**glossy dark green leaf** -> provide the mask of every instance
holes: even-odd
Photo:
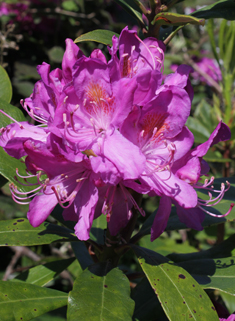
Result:
[[[204,289],[216,289],[230,294],[235,295],[235,257],[226,257],[228,258],[212,259],[207,259],[195,260],[178,263],[178,264],[190,273]]]
[[[66,293],[26,283],[5,281],[0,281],[0,299],[1,321],[14,321],[18,320],[26,321],[31,320],[47,312],[58,308],[66,305],[68,297]]]
[[[23,281],[32,284],[40,286],[44,286],[45,285],[52,280],[63,271],[71,264],[74,262],[75,258],[74,257],[72,258],[60,260],[56,260],[52,262],[47,263],[43,265],[36,266],[24,272],[19,275],[14,279],[10,280],[13,281],[18,281],[16,282]]]
[[[36,228],[32,227],[27,219],[24,218],[20,219],[16,219],[10,220],[0,221],[0,246],[15,246],[19,245],[24,246],[29,246],[43,244],[50,244],[51,242],[60,241],[62,242],[67,241],[78,241],[77,237],[72,234],[73,232],[70,230],[61,226],[44,222],[43,224]]]
[[[146,248],[144,248],[140,246],[135,245],[131,245],[132,250],[133,250],[137,257],[140,257],[145,259],[146,263],[150,264],[151,265],[157,265],[168,262],[169,260],[170,259],[156,252]]]
[[[113,0],[119,5],[133,17],[139,21],[139,22],[143,23],[142,16],[142,14],[137,10],[137,6],[135,5],[134,1],[130,0]]]
[[[223,18],[229,20],[235,20],[235,2],[232,0],[222,0],[214,3],[210,5],[204,7],[198,10],[193,12],[191,15],[198,18],[210,19],[211,18]]]
[[[115,34],[116,38],[120,36],[116,33],[109,30],[98,29],[84,34],[83,34],[75,39],[74,42],[77,43],[87,41],[93,41],[107,45],[112,46],[112,38]]]
[[[234,234],[227,239],[221,243],[207,250],[194,253],[183,254],[179,254],[173,253],[169,255],[168,256],[169,259],[174,261],[175,262],[181,262],[191,260],[207,259],[209,258],[213,259],[229,257],[233,256],[235,253],[234,248],[235,250],[235,234]]]
[[[154,18],[152,22],[152,24],[163,25],[169,26],[170,25],[175,26],[179,26],[184,25],[190,23],[190,24],[199,25],[203,25],[205,24],[205,20],[203,19],[198,19],[188,15],[184,15],[175,13],[165,12],[160,12],[162,13],[158,13]]]
[[[12,95],[12,87],[11,82],[7,73],[5,69],[0,65],[0,98],[9,103],[11,101]]]
[[[131,321],[134,308],[134,302],[130,297],[130,288],[128,279],[117,267],[103,276],[99,276],[87,270],[80,274],[76,280],[75,279],[73,290],[69,293],[68,308],[68,321],[87,320],[98,321],[121,321],[119,320]]]
[[[139,262],[143,270],[159,300],[169,320],[175,321],[188,320],[186,319],[199,320],[219,320],[217,313],[208,296],[192,276],[182,268],[168,263],[157,265],[151,265],[147,263],[144,258],[139,258]]]
[[[89,254],[87,249],[84,243],[85,242],[79,241],[81,242],[74,242],[71,244],[73,251],[83,270],[85,269],[94,263],[94,262]]]
[[[144,321],[156,320],[156,315],[160,321],[167,321],[169,320],[166,316],[157,297],[150,284],[147,278],[143,278],[140,283],[137,284],[137,285],[132,292],[131,297],[135,302],[135,308],[133,316],[133,320]]]

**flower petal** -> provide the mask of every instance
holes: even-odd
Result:
[[[151,241],[153,241],[161,235],[164,231],[167,225],[168,220],[171,212],[171,200],[170,198],[166,196],[162,196],[160,200],[159,206],[151,229]]]

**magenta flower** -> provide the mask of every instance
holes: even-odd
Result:
[[[195,188],[210,189],[211,181],[201,185],[198,180],[208,169],[202,158],[211,146],[222,140],[230,139],[230,132],[226,125],[221,122],[217,127],[207,142],[190,151],[194,140],[192,134],[185,126],[190,111],[193,92],[189,79],[191,68],[185,65],[179,66],[174,74],[167,76],[162,86],[162,72],[164,53],[164,45],[152,38],[141,40],[136,33],[125,28],[118,39],[113,36],[113,47],[108,49],[112,58],[108,61],[99,49],[94,50],[88,59],[70,39],[66,39],[66,49],[62,63],[62,69],[50,70],[50,66],[45,63],[37,67],[41,79],[35,85],[32,95],[21,104],[28,113],[40,125],[34,126],[26,122],[19,123],[10,117],[14,123],[1,129],[0,144],[9,155],[18,158],[24,157],[28,175],[22,176],[29,186],[28,178],[37,177],[37,183],[28,194],[21,193],[12,183],[11,188],[14,199],[19,203],[23,203],[34,197],[29,206],[28,219],[33,226],[39,226],[48,216],[58,203],[64,208],[63,219],[76,221],[75,232],[79,239],[87,240],[94,219],[104,213],[111,235],[116,235],[125,227],[132,216],[132,208],[137,209],[143,216],[144,213],[132,195],[134,191],[141,194],[157,195],[161,197],[159,209],[152,228],[151,241],[159,236],[165,229],[170,212],[172,203],[176,206],[180,220],[190,227],[201,230],[201,224],[204,217],[204,206],[215,204],[222,198],[226,190],[223,184],[217,198],[204,201],[198,199]]]
[[[231,211],[234,205],[232,202],[229,211],[223,215],[216,215],[205,209],[204,207],[211,206],[218,204],[223,197],[225,192],[229,189],[229,183],[227,189],[223,183],[220,191],[214,190],[212,186],[214,178],[212,177],[210,181],[206,180],[203,184],[199,182],[201,176],[206,174],[209,170],[209,165],[201,158],[206,154],[210,147],[219,142],[230,139],[231,135],[229,128],[224,123],[220,122],[209,138],[208,141],[187,152],[182,158],[176,160],[171,168],[173,174],[194,189],[203,189],[208,191],[209,199],[207,200],[203,200],[196,198],[196,204],[193,206],[186,206],[177,202],[177,198],[169,197],[169,195],[164,195],[160,200],[159,208],[154,221],[151,232],[151,240],[156,239],[164,230],[167,224],[167,221],[170,215],[172,202],[176,207],[177,213],[181,222],[185,223],[189,227],[198,230],[203,230],[202,224],[206,213],[212,216],[221,217],[228,215]],[[213,198],[211,192],[217,193],[217,197]]]

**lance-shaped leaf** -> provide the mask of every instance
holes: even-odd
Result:
[[[0,281],[0,299],[1,321],[13,321],[20,320],[26,321],[31,320],[47,312],[61,307],[66,305],[68,297],[66,293],[59,291],[41,287],[34,285],[26,283],[5,281]]]
[[[56,241],[78,241],[77,237],[73,235],[73,231],[58,225],[52,224],[45,222],[36,228],[32,227],[27,219],[21,218],[23,219],[17,219],[0,221],[0,246],[17,246],[19,245],[24,246],[28,246],[44,244],[49,244]]]
[[[191,15],[198,18],[210,19],[211,18],[223,18],[229,20],[235,20],[235,2],[232,0],[222,0],[214,3],[210,5],[204,7],[198,10],[193,12]]]
[[[194,260],[178,263],[182,267],[190,273],[204,289],[217,289],[224,292],[231,294],[235,296],[235,257],[226,257],[228,258],[212,259],[208,259]]]
[[[3,67],[1,65],[0,68],[0,99],[2,99],[9,103],[11,101],[12,95],[12,87],[11,82],[7,73]]]
[[[77,43],[87,41],[93,41],[107,45],[111,46],[112,44],[112,38],[114,34],[117,38],[118,37],[120,36],[116,33],[109,30],[98,29],[84,34],[83,34],[75,39],[74,42]]]
[[[168,256],[169,259],[174,261],[175,262],[180,262],[192,260],[197,260],[201,259],[214,258],[212,259],[229,257],[234,255],[235,243],[235,234],[234,234],[224,241],[217,245],[207,250],[194,253],[183,254],[179,254],[173,253],[169,255]]]
[[[86,270],[78,276],[74,283],[73,290],[70,292],[68,302],[68,321],[87,320],[98,321],[121,321],[119,320],[131,321],[134,308],[134,302],[130,297],[130,288],[128,279],[117,267],[106,274],[101,271],[97,272],[97,268],[94,275],[94,270]],[[103,267],[104,271],[107,267],[106,262]]]
[[[203,25],[205,24],[205,20],[203,19],[198,19],[194,17],[187,15],[176,14],[176,13],[163,12],[158,14],[153,18],[152,24],[163,25],[167,25],[167,26],[171,25],[175,26],[179,26],[188,24],[188,23],[196,25]]]
[[[200,320],[219,320],[218,316],[212,303],[207,295],[194,278],[181,267],[167,263],[154,266],[147,263],[144,258],[139,258],[139,262],[143,270],[159,300],[169,320],[176,321],[186,320],[190,319],[195,321]]]
[[[84,243],[84,242],[79,241],[81,242],[73,242],[71,245],[74,253],[77,259],[80,264],[81,268],[84,270],[91,265],[94,264],[94,263]]]
[[[133,320],[143,321],[156,320],[156,315],[160,321],[168,321],[168,319],[165,314],[158,299],[147,278],[143,278],[140,283],[137,284],[137,285],[132,292],[131,297],[135,302],[135,308],[133,316]]]
[[[119,5],[126,11],[134,18],[143,24],[142,15],[137,9],[136,11],[137,7],[137,6],[133,0],[113,0]]]
[[[72,258],[60,260],[56,260],[52,262],[47,263],[43,265],[36,266],[20,274],[14,279],[11,280],[11,282],[16,282],[14,281],[21,282],[25,282],[36,285],[40,286],[44,286],[45,285],[52,280],[59,274],[63,271],[70,265],[74,262],[75,258],[74,257]]]

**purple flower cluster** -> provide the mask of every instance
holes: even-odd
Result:
[[[12,196],[18,203],[23,203],[33,195],[34,197],[29,206],[28,219],[34,227],[39,226],[48,216],[58,203],[64,208],[63,219],[76,221],[75,232],[80,240],[88,240],[93,220],[102,214],[106,215],[109,230],[112,235],[116,235],[131,220],[133,207],[145,215],[133,196],[133,192],[161,197],[159,209],[152,227],[151,241],[156,239],[165,229],[171,210],[171,203],[175,204],[180,220],[192,228],[200,230],[206,211],[204,207],[219,203],[226,190],[224,183],[217,192],[218,196],[213,199],[211,194],[213,179],[200,183],[200,177],[208,172],[208,165],[202,158],[212,145],[230,138],[230,130],[224,123],[220,122],[207,142],[191,150],[194,140],[192,133],[184,126],[190,113],[193,91],[189,79],[190,67],[182,65],[162,83],[162,71],[165,45],[153,38],[139,39],[135,31],[124,28],[119,39],[113,36],[113,46],[108,50],[112,58],[108,61],[99,49],[94,50],[88,59],[71,39],[66,39],[66,49],[62,63],[62,69],[50,70],[50,66],[45,63],[37,67],[41,78],[35,85],[33,94],[22,103],[25,110],[39,125],[35,126],[25,122],[16,122],[1,129],[0,144],[8,154],[18,159],[24,156],[28,175],[22,176],[25,180],[36,175],[38,184],[28,195],[24,195],[11,183]],[[209,200],[203,201],[198,198],[195,188],[205,189],[209,191]]]

